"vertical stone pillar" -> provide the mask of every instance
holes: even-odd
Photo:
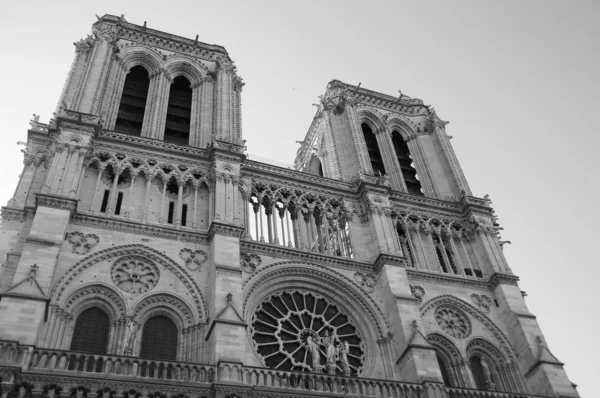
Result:
[[[172,81],[163,70],[157,70],[150,74],[150,82],[141,136],[161,140],[163,139],[164,133],[170,88]]]
[[[214,119],[213,121],[214,111],[214,101],[215,79],[212,75],[204,77],[201,92],[199,109],[201,113],[200,120],[200,132],[198,137],[197,146],[201,148],[206,148],[212,141]]]
[[[191,111],[190,130],[188,146],[200,147],[202,121],[203,113],[202,115],[203,101],[203,93],[204,89],[202,81],[199,82],[190,86],[192,89],[192,98]]]
[[[434,349],[426,340],[418,322],[421,318],[416,298],[412,295],[406,270],[402,265],[400,260],[396,260],[390,256],[381,255],[374,265],[379,271],[379,283],[383,288],[382,294],[383,300],[382,307],[391,326],[394,338],[390,341],[395,347],[395,351],[400,354],[396,361],[396,374],[397,379],[408,382],[419,383],[429,382],[442,383],[443,381]]]
[[[27,195],[31,187],[35,174],[37,167],[34,163],[34,160],[32,156],[26,155],[24,159],[24,167],[19,179],[19,181],[12,198],[9,200],[8,205],[10,207],[23,207],[25,204]]]
[[[217,59],[217,71],[214,101],[215,110],[214,133],[216,139],[237,144],[240,144],[235,139],[235,115],[233,99],[233,78],[235,74],[232,62],[226,57],[221,57]]]
[[[396,155],[390,131],[387,125],[383,131],[375,131],[378,146],[382,155],[386,173],[390,178],[392,188],[397,191],[408,192],[402,173],[398,159]]]

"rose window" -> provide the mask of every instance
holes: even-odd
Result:
[[[442,330],[449,335],[456,338],[463,338],[468,337],[471,333],[471,324],[468,316],[461,311],[455,308],[445,307],[438,307],[435,312],[435,317],[436,321]]]
[[[346,375],[359,375],[364,362],[364,347],[359,333],[346,314],[322,297],[312,293],[295,291],[278,293],[264,300],[255,312],[251,324],[251,336],[258,352],[267,367],[274,369],[302,371]]]
[[[111,277],[116,286],[127,292],[134,293],[143,293],[148,291],[155,287],[159,279],[159,269],[152,263],[144,258],[132,256],[133,257],[125,257],[115,261],[111,269]]]

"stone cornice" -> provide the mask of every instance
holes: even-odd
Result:
[[[106,14],[97,22],[92,26],[96,26],[103,23],[112,23],[118,26],[118,37],[125,40],[141,42],[148,45],[171,51],[175,50],[188,55],[210,60],[214,60],[219,55],[228,57],[228,54],[224,47],[217,45],[213,45],[186,38],[168,33],[127,22],[122,18],[112,15]]]
[[[30,214],[32,215],[35,211],[31,212],[26,209],[13,208],[6,206],[1,208],[1,215],[2,221],[17,221],[21,222],[25,221]]]
[[[293,248],[258,242],[242,240],[240,243],[240,250],[244,252],[254,253],[276,258],[302,261],[320,265],[346,269],[354,271],[368,272],[372,272],[372,265],[343,257],[331,256],[320,253],[300,250]]]
[[[406,261],[404,257],[397,255],[382,253],[380,253],[373,265],[374,272],[378,273],[384,265],[389,265],[398,266],[406,268]]]
[[[207,236],[205,232],[178,230],[174,228],[157,225],[142,224],[141,222],[122,219],[99,216],[83,213],[75,213],[72,218],[71,223],[75,225],[79,225],[111,230],[154,237],[156,238],[176,240],[206,245],[208,242]]]
[[[235,237],[239,239],[243,235],[245,228],[237,225],[235,225],[222,223],[214,220],[209,229],[208,234],[208,242],[211,243],[215,235],[221,235],[226,236]]]
[[[464,287],[477,288],[486,290],[489,288],[487,281],[480,278],[472,277],[466,277],[439,273],[428,271],[417,270],[412,268],[407,268],[406,271],[410,281],[419,281],[435,283],[446,285],[451,285]]]
[[[40,206],[54,208],[62,210],[67,210],[71,212],[76,211],[78,202],[76,199],[58,195],[43,193],[36,193],[35,198],[36,208]]]
[[[290,180],[296,180],[301,183],[306,183],[323,188],[327,190],[335,190],[349,194],[355,193],[355,189],[353,184],[333,179],[322,177],[307,173],[254,161],[246,160],[243,166],[243,170],[249,174],[255,173],[281,179],[281,182],[285,184],[289,184]]]
[[[132,144],[136,149],[140,146],[144,146],[150,149],[158,150],[162,153],[167,152],[173,153],[179,155],[186,155],[196,157],[208,157],[209,152],[205,149],[168,143],[161,140],[151,139],[150,138],[133,136],[122,134],[113,131],[103,130],[99,132],[97,142],[109,141],[123,143]]]
[[[494,273],[489,279],[488,284],[490,289],[495,289],[498,285],[503,284],[509,285],[518,286],[519,279],[517,276],[503,273]]]

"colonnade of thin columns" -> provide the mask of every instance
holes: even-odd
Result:
[[[151,190],[152,183],[156,176],[143,173],[132,173],[129,186],[121,191],[127,199],[121,205],[120,215],[127,219],[131,217],[133,207],[132,200],[134,192],[134,186],[137,178],[145,178],[146,181],[142,203],[143,203],[143,211],[138,221],[145,223],[149,223],[149,201],[152,195]],[[173,219],[173,224],[178,228],[182,228],[184,185],[190,183],[194,189],[193,195],[192,224],[186,223],[185,227],[194,229],[198,229],[198,191],[203,183],[198,180],[191,182],[180,180],[175,180],[177,184],[177,197],[174,210]],[[114,177],[108,199],[106,214],[111,216],[115,215],[118,193],[118,183],[120,175],[126,171],[114,167]],[[160,199],[160,208],[157,223],[162,224],[167,223],[168,201],[166,196],[167,192],[167,184],[173,177],[164,178],[159,175],[157,183],[162,185],[162,191]],[[91,204],[88,211],[92,213],[96,212],[97,205],[97,201],[102,199],[102,194],[98,192],[103,174],[106,170],[106,165],[98,165],[98,172]],[[209,194],[209,202],[212,202],[212,195]],[[211,190],[210,185],[207,189]],[[189,220],[189,211],[187,216]]]
[[[344,216],[340,212],[324,211],[317,207],[311,208],[303,207],[299,210],[293,202],[285,204],[281,201],[273,201],[266,197],[251,196],[246,211],[247,233],[256,241],[333,255],[351,258],[353,254],[346,221]]]
[[[443,272],[465,276],[476,276],[476,271],[481,272],[481,265],[477,255],[472,256],[475,261],[473,262],[467,248],[472,243],[467,240],[466,245],[463,237],[457,237],[443,233],[439,233],[430,228],[421,228],[406,224],[399,221],[398,217],[394,217],[393,222],[396,227],[394,230],[399,241],[409,266],[422,270]],[[427,255],[432,252],[436,255]]]

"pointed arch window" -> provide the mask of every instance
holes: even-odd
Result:
[[[177,356],[177,344],[178,330],[172,321],[166,316],[160,315],[151,318],[145,323],[142,334],[141,350],[140,355],[141,358],[175,361]]]
[[[128,135],[137,136],[141,135],[148,93],[149,87],[149,75],[147,70],[143,67],[139,65],[132,68],[126,76],[115,126],[115,131]]]
[[[479,390],[496,391],[498,386],[496,373],[494,365],[489,359],[478,355],[472,355],[469,360],[471,371],[475,380],[476,385]]]
[[[180,145],[189,145],[190,126],[191,122],[192,94],[191,82],[185,76],[177,76],[174,80],[170,89],[164,135],[164,141]]]
[[[92,307],[82,312],[77,318],[74,329],[70,349],[74,351],[79,351],[88,352],[96,354],[107,354],[107,349],[110,326],[110,320],[108,315],[101,309],[96,307]]]
[[[436,349],[436,357],[442,376],[443,381],[446,386],[452,387],[454,386],[452,382],[451,383],[450,373],[445,359]]]
[[[398,131],[392,131],[392,140],[394,148],[401,170],[403,178],[407,187],[408,193],[423,196],[422,187],[418,177],[410,151],[406,142]]]
[[[386,174],[385,168],[376,137],[371,127],[367,123],[362,123],[361,127],[367,148],[370,160],[374,175],[378,176],[382,176]]]
[[[408,232],[399,221],[397,224],[397,231],[402,251],[408,263],[409,267],[415,267],[416,263],[409,236],[408,237]]]

